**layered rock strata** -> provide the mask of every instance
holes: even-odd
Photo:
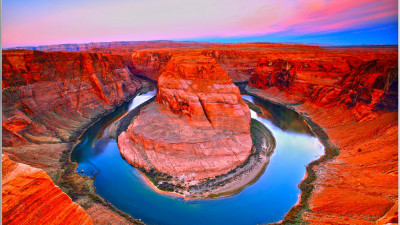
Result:
[[[16,163],[11,160],[6,156],[2,154],[2,224],[68,224],[85,225],[92,224],[92,220],[82,207],[74,202],[58,187],[52,182],[50,178],[43,170],[34,168],[24,164]]]
[[[180,179],[184,182],[189,181],[198,181],[202,179],[212,177],[226,173],[244,162],[248,157],[251,151],[252,143],[250,136],[250,112],[248,107],[241,98],[239,90],[233,83],[224,70],[218,65],[214,59],[198,55],[174,55],[160,76],[158,83],[157,102],[146,107],[128,128],[126,132],[121,133],[118,139],[118,143],[122,155],[132,165],[145,168],[146,170],[155,169],[161,172],[169,174]]]

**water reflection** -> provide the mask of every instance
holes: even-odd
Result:
[[[139,95],[133,99],[130,105],[129,106],[128,110],[131,110],[150,99],[156,95],[157,89],[152,90],[144,94]]]
[[[265,101],[259,98],[247,95],[242,95],[242,98],[247,100],[253,103],[257,106],[262,109],[263,113],[264,114],[259,116],[272,122],[276,126],[286,131],[291,131],[297,133],[302,133],[306,134],[313,135],[307,124],[300,118],[299,114],[282,106]]]

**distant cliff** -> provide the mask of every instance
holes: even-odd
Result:
[[[168,48],[191,47],[198,47],[216,45],[222,45],[218,43],[207,43],[188,41],[172,41],[162,40],[160,41],[131,41],[109,42],[83,43],[81,44],[59,44],[53,45],[31,46],[25,46],[21,47],[9,48],[10,49],[39,50],[37,51],[84,51],[91,50],[92,52],[111,53],[116,53],[129,52],[136,49],[159,48]]]

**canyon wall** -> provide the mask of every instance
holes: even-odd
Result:
[[[31,167],[27,165],[13,162],[6,156],[2,154],[2,224],[70,224],[83,225],[92,224],[92,220],[82,207],[75,203],[58,187],[54,185],[50,178],[43,170]]]
[[[310,101],[317,106],[324,107],[331,107],[339,104],[344,106],[353,111],[357,121],[362,120],[374,116],[376,111],[382,110],[393,111],[397,111],[398,106],[397,101],[398,97],[397,90],[398,77],[397,68],[397,58],[392,54],[385,55],[387,56],[374,59],[348,59],[344,64],[315,61],[316,62],[301,60],[288,60],[261,58],[257,66],[251,75],[249,81],[249,85],[261,89],[266,89],[275,88],[286,93],[290,93],[291,98],[297,101],[302,102]],[[311,77],[310,73],[315,73]]]
[[[184,185],[186,181],[198,181],[202,179],[212,177],[226,173],[244,162],[249,156],[252,145],[250,134],[250,112],[248,107],[241,98],[239,90],[232,82],[228,75],[217,63],[215,59],[192,53],[191,55],[185,54],[173,55],[158,79],[157,103],[153,103],[146,107],[128,128],[126,132],[121,133],[118,139],[118,143],[122,156],[132,165],[142,167],[147,170],[154,169],[181,179]]]
[[[372,49],[359,51],[357,57],[347,57],[351,52],[358,52],[353,49],[346,50],[335,50],[338,56],[343,56],[345,63],[320,64],[319,61],[288,60],[261,58],[250,78],[248,91],[270,100],[294,109],[320,126],[326,132],[330,139],[326,139],[338,147],[340,154],[336,156],[329,153],[334,158],[317,164],[310,168],[313,173],[312,182],[301,185],[311,187],[302,193],[303,201],[288,214],[285,222],[299,222],[306,221],[312,224],[375,224],[376,220],[383,221],[397,222],[396,210],[398,198],[398,104],[398,78],[397,49],[380,51]]]
[[[62,154],[71,150],[77,138],[86,127],[104,115],[112,111],[119,105],[131,98],[145,82],[133,76],[129,69],[127,64],[121,56],[95,53],[47,52],[15,50],[11,51],[3,51],[3,93],[2,104],[3,108],[2,137],[3,154],[18,162],[24,163],[37,168],[43,169],[55,183],[66,183],[63,190],[72,192],[77,191],[67,183],[61,177],[64,172],[59,170],[65,165],[60,159]],[[122,225],[130,222],[123,218],[103,205],[92,204],[90,208],[90,214],[95,216],[102,215],[110,215],[119,218]],[[70,178],[79,183],[79,176],[75,174],[76,178]],[[3,192],[3,199],[7,196]],[[83,187],[81,184],[76,187]]]
[[[57,160],[61,151],[54,151],[49,149],[57,148],[75,139],[81,130],[95,119],[108,112],[134,94],[141,85],[141,81],[133,76],[124,64],[121,57],[113,55],[107,55],[83,53],[48,53],[33,51],[6,51],[3,55],[3,121],[2,126],[4,151],[15,159],[35,165],[41,164],[45,168],[58,167],[52,164]],[[17,147],[28,145],[30,149],[26,152],[22,149]]]
[[[235,44],[218,44],[210,43],[205,46],[180,47],[178,48],[173,47],[158,48],[156,44],[146,48],[138,48],[127,51],[122,48],[113,48],[113,53],[122,55],[132,61],[137,69],[132,71],[136,74],[150,77],[152,79],[157,80],[160,72],[168,62],[172,54],[176,53],[189,55],[193,53],[200,54],[216,59],[218,64],[224,69],[234,82],[241,82],[248,81],[251,75],[255,70],[260,58],[274,61],[279,59],[295,63],[297,71],[301,70],[300,80],[308,80],[322,76],[325,78],[320,82],[335,82],[350,71],[351,67],[356,65],[359,62],[372,60],[380,58],[385,58],[390,53],[392,48],[382,49],[377,48],[341,49],[325,49],[321,47],[315,46],[283,44],[261,43]],[[317,83],[319,79],[312,81]]]

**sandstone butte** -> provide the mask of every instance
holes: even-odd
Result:
[[[180,179],[186,185],[185,181],[198,181],[202,179],[224,174],[244,163],[250,154],[252,145],[250,134],[250,110],[241,97],[239,88],[234,85],[228,75],[217,63],[215,59],[201,55],[178,55],[173,55],[158,79],[157,103],[153,103],[146,107],[132,123],[125,132],[121,133],[118,139],[118,143],[122,156],[132,165],[145,168],[147,170],[154,169]]]
[[[52,182],[50,178],[43,170],[31,167],[27,165],[13,162],[6,156],[2,154],[2,224],[9,224],[72,224],[81,225],[92,224],[92,220],[82,207],[75,203],[58,187]]]
[[[264,43],[234,44],[203,44],[193,43],[144,42],[119,46],[115,43],[83,46],[52,46],[39,49],[56,51],[89,49],[81,52],[48,52],[20,50],[7,50],[3,53],[3,100],[3,152],[12,159],[44,170],[58,186],[57,173],[61,167],[59,160],[62,152],[71,150],[76,136],[95,119],[111,111],[135,92],[144,82],[132,75],[139,75],[156,80],[175,54],[200,54],[215,59],[234,82],[242,81],[256,88],[257,94],[282,104],[294,103],[289,106],[309,117],[324,129],[330,139],[340,150],[339,155],[314,167],[316,180],[312,182],[314,188],[306,202],[310,207],[300,213],[297,219],[304,220],[313,224],[365,224],[397,222],[398,183],[397,104],[397,68],[397,48],[324,48],[313,46]],[[94,223],[116,222],[122,225],[130,222],[102,205],[95,204],[87,210]]]

